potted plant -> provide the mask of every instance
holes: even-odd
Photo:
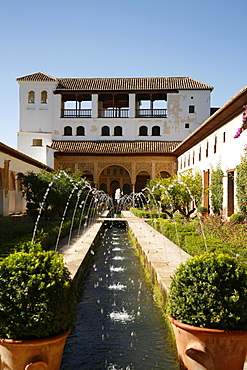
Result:
[[[1,369],[24,370],[59,370],[64,346],[67,337],[74,320],[76,307],[76,291],[68,270],[64,265],[62,256],[53,251],[43,251],[40,246],[35,246],[28,252],[23,251],[11,254],[0,262],[0,355]]]
[[[208,215],[208,208],[204,206],[199,206],[197,209],[197,213],[202,217],[204,217]]]
[[[170,287],[168,309],[169,316],[175,335],[181,369],[186,369],[190,370],[197,369],[220,370],[227,369],[242,370],[247,352],[247,271],[245,263],[237,258],[224,254],[216,254],[212,253],[196,256],[179,265],[175,273]]]

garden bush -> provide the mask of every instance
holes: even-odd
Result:
[[[237,258],[225,254],[203,253],[205,254],[188,259],[185,263],[181,263],[174,275],[170,288],[168,312],[174,318],[187,324],[199,327],[229,330],[247,330],[247,312],[246,308],[247,302],[247,275],[246,264],[242,262]]]
[[[64,265],[62,255],[52,251],[46,252],[37,246],[33,246],[29,252],[19,252],[11,254],[0,262],[0,336],[4,338],[19,339],[32,339],[49,337],[63,333],[71,327],[74,321],[76,305],[76,291],[68,270]]]
[[[230,217],[230,222],[234,224],[242,223],[245,219],[245,216],[244,215],[240,213],[235,213],[237,214],[232,214]]]

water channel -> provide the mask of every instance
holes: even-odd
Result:
[[[177,358],[169,338],[169,332],[165,325],[160,310],[154,305],[152,288],[146,278],[138,257],[130,242],[124,223],[117,227],[114,222],[106,228],[97,248],[92,256],[92,265],[81,287],[76,323],[67,340],[60,370],[136,370],[141,369],[150,370],[155,369],[178,370]]]

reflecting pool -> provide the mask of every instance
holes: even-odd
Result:
[[[158,369],[175,370],[179,368],[176,355],[170,343],[169,334],[159,310],[154,304],[151,286],[146,278],[137,255],[130,242],[125,228],[117,228],[113,226],[106,229],[99,244],[92,257],[92,265],[81,288],[76,322],[72,332],[69,336],[66,344],[62,362],[61,369],[78,370],[84,369],[89,370],[122,370],[143,369],[147,370]]]

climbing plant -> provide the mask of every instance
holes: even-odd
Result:
[[[246,216],[247,216],[247,153],[246,153],[241,157],[241,161],[240,164],[236,166],[236,194],[239,208],[242,213]]]
[[[220,214],[223,208],[223,175],[224,175],[223,171],[220,166],[220,163],[218,163],[215,169],[211,168],[211,178],[210,195],[212,210],[214,214]]]

